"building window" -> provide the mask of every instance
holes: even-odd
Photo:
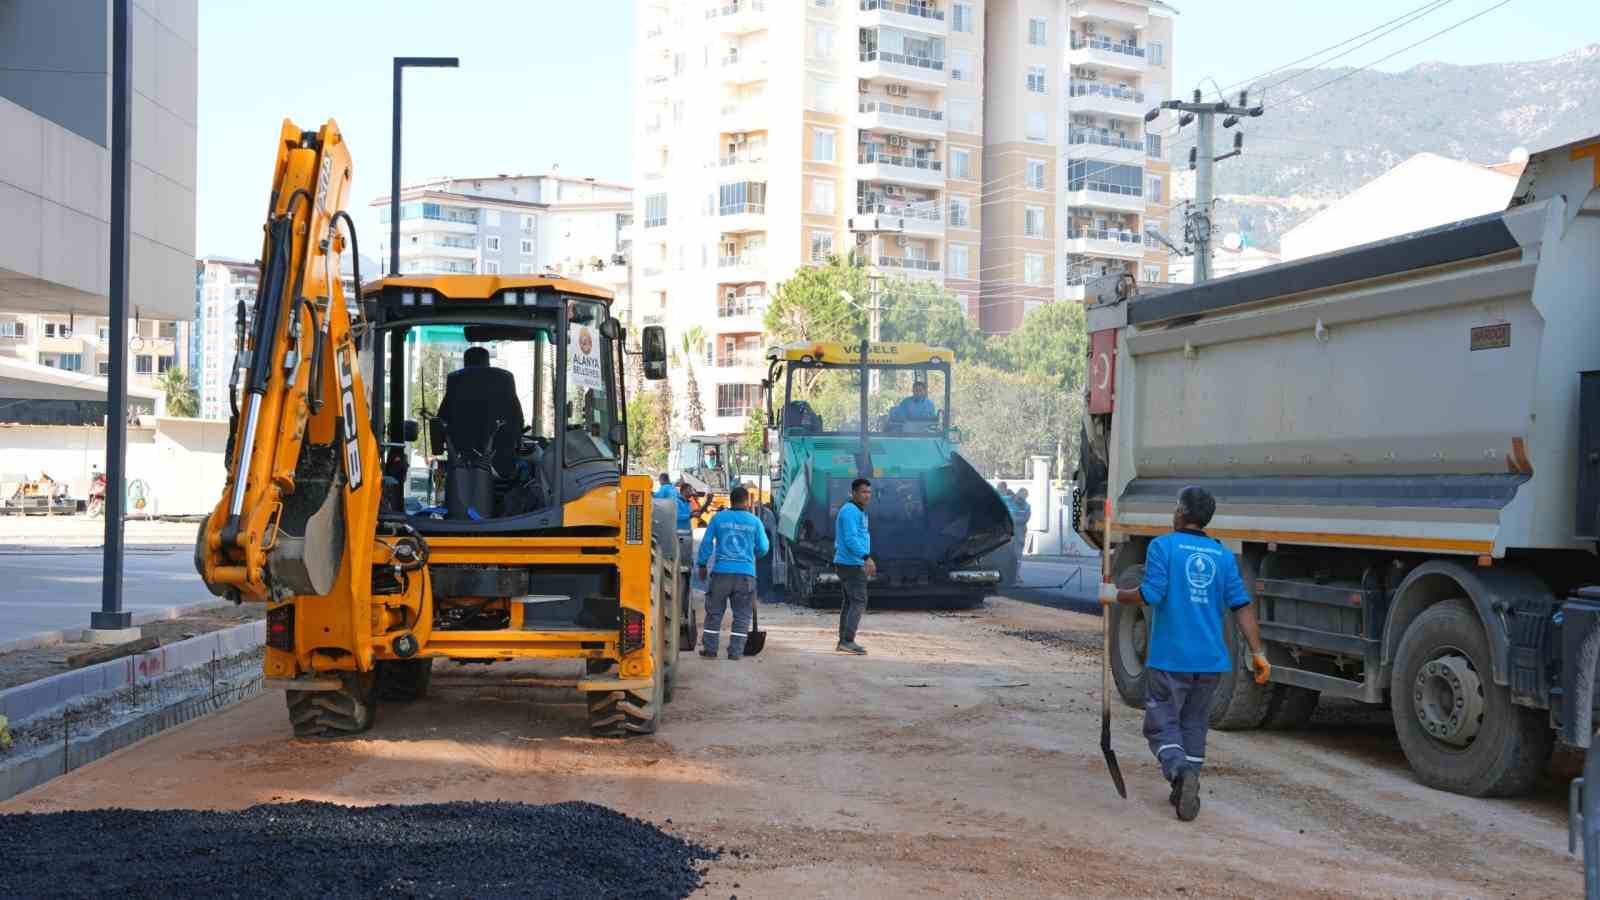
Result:
[[[1146,151],[1147,157],[1155,159],[1161,159],[1163,155],[1162,150],[1162,135],[1157,133],[1148,133],[1146,136]]]
[[[162,355],[157,357],[157,372],[164,374],[175,366],[175,356],[171,355]]]
[[[751,410],[757,408],[760,403],[761,385],[737,384],[718,384],[717,389],[717,416],[746,418]]]
[[[950,54],[950,79],[960,81],[976,81],[975,54],[969,50],[953,50]]]
[[[1161,279],[1161,271],[1159,266],[1147,266],[1143,267],[1143,280],[1147,283],[1159,283]]]
[[[972,179],[971,164],[971,152],[967,149],[951,147],[949,151],[950,177],[968,179]]]
[[[501,248],[501,239],[497,236],[485,236],[485,250],[493,252],[498,252]]]
[[[148,375],[153,374],[153,368],[154,360],[152,356],[148,355],[137,355],[135,358],[135,374],[142,375]]]
[[[1164,45],[1162,42],[1154,41],[1149,43],[1149,58],[1152,65],[1160,66],[1164,65]]]
[[[1030,18],[1028,28],[1028,41],[1030,45],[1043,47],[1048,45],[1047,32],[1047,21],[1042,18]]]
[[[811,231],[810,237],[811,261],[820,263],[825,262],[834,254],[834,234],[830,231]]]
[[[747,213],[765,213],[766,182],[738,182],[731,184],[724,184],[719,186],[717,211],[719,215],[737,215]]]
[[[975,101],[967,100],[952,100],[948,102],[950,122],[949,127],[951,131],[967,133],[976,133],[977,105]]]
[[[102,377],[108,376],[110,371],[110,366],[109,361],[97,361],[97,374]]]
[[[484,274],[500,274],[500,264],[498,261],[488,260],[484,262]]]
[[[500,218],[500,212],[497,210],[484,210],[484,225],[492,227],[499,227],[501,223]]]
[[[534,253],[534,241],[531,239],[521,239],[520,244],[520,253],[524,255],[530,255]]]
[[[535,230],[535,218],[531,215],[521,215],[521,230],[525,233],[533,233]]]
[[[1030,285],[1043,285],[1045,281],[1045,255],[1036,253],[1025,253],[1024,258],[1024,282]]]
[[[951,5],[951,31],[969,34],[973,31],[973,8],[971,4],[958,2]]]
[[[1159,203],[1162,198],[1162,178],[1158,176],[1149,176],[1147,180],[1146,195],[1148,201],[1152,203]]]
[[[1026,87],[1028,91],[1042,94],[1046,92],[1045,79],[1045,67],[1041,66],[1030,66],[1027,72],[1026,79]]]
[[[812,26],[811,58],[817,60],[827,60],[832,59],[836,29],[830,24],[816,24]]]
[[[831,214],[835,213],[835,182],[830,179],[815,178],[811,183],[810,211],[814,213]]]
[[[962,198],[951,198],[949,202],[949,225],[959,227],[970,227],[970,200]]]
[[[663,193],[646,195],[645,202],[645,214],[643,224],[645,228],[664,226],[667,221],[667,194]]]
[[[1048,118],[1045,112],[1031,112],[1027,114],[1025,138],[1030,141],[1041,142],[1047,140],[1048,130]]]
[[[1129,196],[1143,196],[1143,170],[1142,166],[1110,165],[1090,160],[1068,160],[1068,191],[1092,190]]]
[[[1030,159],[1026,161],[1026,184],[1029,189],[1038,190],[1045,189],[1046,170],[1044,160]]]
[[[1043,237],[1045,233],[1045,209],[1040,206],[1026,206],[1024,220],[1024,232],[1026,236],[1036,238]]]
[[[967,277],[969,272],[970,258],[970,246],[963,244],[950,244],[948,255],[948,275],[954,277]]]
[[[822,162],[835,162],[835,131],[827,129],[813,129],[812,135],[811,156],[813,161]]]
[[[8,322],[0,323],[0,337],[21,339],[25,337],[25,324],[19,321],[17,322]]]
[[[808,108],[821,112],[831,114],[837,112],[837,82],[832,79],[810,76],[807,81],[806,104]]]

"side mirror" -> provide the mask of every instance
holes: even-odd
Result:
[[[644,375],[647,380],[657,381],[667,378],[667,346],[664,326],[652,325],[643,329],[641,339]]]
[[[620,322],[613,317],[608,317],[605,321],[601,323],[599,330],[602,336],[609,340],[616,341],[622,336],[622,328]]]
[[[391,425],[390,434],[391,442],[413,443],[417,441],[420,433],[418,421],[412,420],[405,420]]]

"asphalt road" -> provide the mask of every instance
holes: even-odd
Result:
[[[90,612],[101,608],[102,557],[100,547],[7,546],[0,547],[0,645],[42,632],[89,626]],[[128,547],[124,563],[124,608],[134,613],[203,602],[212,599],[194,572],[191,549]]]
[[[1021,571],[1020,583],[1004,590],[1004,596],[1041,605],[1099,616],[1100,610],[1097,598],[1097,589],[1100,561],[1099,557],[1050,557],[1046,558],[1025,558]]]

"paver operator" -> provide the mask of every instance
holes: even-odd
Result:
[[[749,511],[750,495],[747,488],[739,486],[730,490],[730,508],[719,511],[711,519],[701,543],[697,558],[699,579],[706,582],[710,565],[709,586],[706,592],[704,624],[700,656],[716,659],[723,615],[731,600],[733,615],[727,652],[727,659],[736,660],[743,658],[745,643],[751,627],[756,588],[755,559],[766,556],[770,549],[770,543],[761,520]]]
[[[928,395],[928,385],[926,381],[919,380],[914,382],[912,395],[902,399],[893,409],[891,419],[897,421],[931,421],[939,419],[937,408]]]
[[[1139,587],[1119,590],[1113,585],[1102,586],[1101,605],[1145,603],[1149,608],[1150,625],[1147,661],[1147,700],[1143,731],[1172,788],[1169,798],[1180,820],[1192,821],[1200,811],[1199,774],[1204,762],[1210,704],[1221,675],[1232,667],[1223,620],[1225,609],[1234,610],[1238,626],[1251,648],[1255,682],[1264,685],[1271,670],[1259,636],[1258,621],[1232,552],[1202,531],[1215,514],[1216,499],[1202,487],[1190,486],[1181,489],[1173,519],[1173,532],[1156,538],[1147,548],[1144,577]]]
[[[871,482],[865,478],[856,478],[851,485],[851,497],[840,508],[835,520],[833,565],[840,580],[843,596],[841,607],[839,637],[835,651],[864,656],[868,651],[855,641],[858,626],[867,604],[867,583],[876,571],[876,565],[870,555],[871,549],[868,517],[865,510],[870,502],[872,493]]]

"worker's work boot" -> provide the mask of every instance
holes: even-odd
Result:
[[[1200,809],[1200,784],[1199,769],[1192,767],[1187,767],[1180,772],[1175,784],[1177,818],[1183,821],[1191,821],[1196,818]]]
[[[868,650],[853,641],[840,641],[836,646],[836,652],[845,653],[855,655],[866,655]]]
[[[712,659],[718,659],[718,654],[713,650],[709,650],[702,648],[697,654],[703,658]]]

